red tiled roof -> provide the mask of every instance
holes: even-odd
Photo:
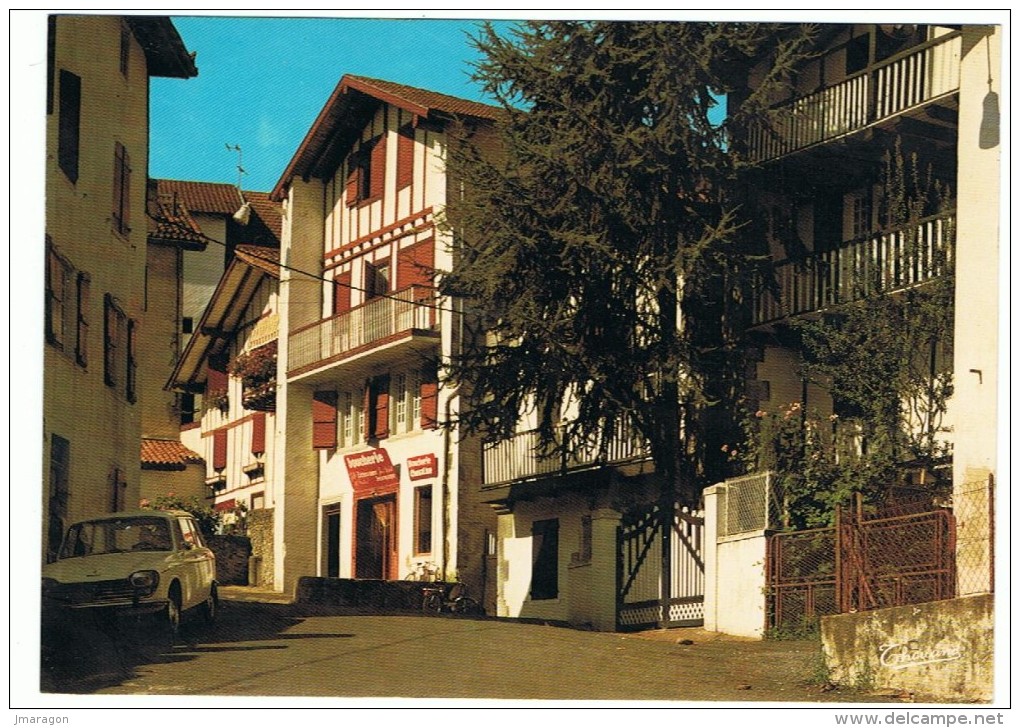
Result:
[[[235,247],[235,256],[249,265],[265,272],[278,279],[280,275],[280,253],[278,249],[260,246],[248,245],[242,245]]]
[[[201,213],[227,215],[233,215],[238,209],[242,203],[236,187],[232,184],[158,179],[156,183],[160,194],[176,195],[179,200],[193,213]]]
[[[471,116],[477,118],[496,120],[503,110],[499,107],[472,101],[449,95],[383,80],[347,74],[344,78],[347,87],[358,90],[399,106],[408,105],[419,107],[421,111],[415,112],[425,115],[432,111],[461,116]]]
[[[201,230],[192,217],[187,207],[182,204],[177,196],[171,192],[160,192],[157,181],[150,181],[147,199],[148,225],[148,234],[150,238],[167,241],[202,244],[206,242]]]
[[[245,191],[244,196],[251,205],[253,211],[263,222],[272,234],[279,240],[282,236],[282,209],[280,204],[271,200],[269,193],[250,191]]]
[[[403,109],[419,117],[440,121],[442,117],[463,116],[490,121],[498,120],[503,112],[502,108],[440,93],[383,80],[351,75],[343,76],[310,128],[298,149],[272,192],[272,198],[279,201],[283,198],[286,187],[294,177],[328,174],[330,166],[337,162],[327,153],[342,148],[359,133],[365,117],[378,103],[386,103]]]
[[[186,447],[180,441],[149,438],[143,438],[141,444],[141,464],[143,469],[156,470],[183,470],[188,464],[201,464],[205,462],[201,456]]]

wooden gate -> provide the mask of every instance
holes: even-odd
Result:
[[[700,626],[704,623],[704,514],[675,504],[672,509],[663,509],[658,506],[624,517],[618,530],[617,545],[617,629],[622,631],[661,627]]]

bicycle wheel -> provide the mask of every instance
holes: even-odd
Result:
[[[442,596],[437,593],[433,592],[425,595],[423,600],[422,607],[423,612],[430,613],[441,613],[443,604]]]
[[[453,604],[452,609],[454,613],[465,615],[475,615],[483,613],[480,606],[472,597],[463,596],[456,599]]]

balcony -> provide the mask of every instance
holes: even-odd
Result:
[[[921,220],[917,225],[849,242],[833,250],[820,252],[801,260],[785,260],[774,265],[769,272],[758,281],[753,296],[752,325],[760,325],[791,316],[818,311],[878,293],[889,293],[921,284],[952,272],[955,235],[955,213],[949,213]]]
[[[802,149],[837,138],[919,107],[959,89],[962,38],[958,31],[915,47],[857,73],[838,83],[774,108],[771,122],[750,132],[748,143],[750,158],[757,162],[772,160]]]
[[[545,455],[540,452],[538,432],[534,431],[521,432],[508,440],[486,445],[483,454],[483,488],[487,489],[521,481],[564,475],[568,473],[601,466],[616,465],[650,459],[649,450],[632,426],[620,423],[607,451],[602,455],[594,443],[581,446],[568,453]]]
[[[331,364],[355,358],[377,348],[415,339],[419,337],[435,338],[439,336],[435,290],[428,287],[414,286],[370,301],[343,313],[295,330],[289,337],[288,377],[297,376]]]

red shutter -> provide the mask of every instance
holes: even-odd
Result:
[[[429,239],[398,251],[397,272],[397,289],[404,289],[413,285],[428,286],[433,285],[434,259],[434,239]]]
[[[358,200],[360,168],[360,162],[361,156],[359,152],[353,152],[348,159],[348,173],[346,181],[346,204],[350,206],[356,203]]]
[[[312,410],[313,427],[312,440],[312,446],[316,449],[328,449],[337,447],[337,393],[333,391],[321,391],[313,393]]]
[[[225,469],[227,462],[227,430],[216,430],[213,436],[213,470],[221,470]]]
[[[347,271],[336,276],[334,286],[333,313],[337,315],[344,313],[350,310],[351,306],[351,295],[352,275],[351,271]]]
[[[377,439],[383,439],[389,436],[389,387],[390,379],[389,375],[383,375],[372,380],[372,415],[373,421],[372,436]]]
[[[412,183],[413,177],[414,135],[414,127],[410,124],[406,124],[399,129],[398,134],[396,181],[398,190]]]
[[[265,443],[266,441],[266,413],[263,411],[256,412],[252,420],[252,429],[251,452],[256,455],[265,453],[266,449]]]
[[[438,417],[438,384],[434,375],[429,372],[423,375],[420,387],[421,405],[421,420],[420,424],[423,429],[432,429],[436,427]]]
[[[370,182],[369,197],[374,198],[382,197],[384,189],[386,166],[386,147],[385,136],[380,136],[373,140],[371,144],[370,173]]]
[[[227,390],[228,382],[228,376],[225,370],[212,363],[208,363],[207,370],[206,393],[208,395],[214,392],[222,392]]]

